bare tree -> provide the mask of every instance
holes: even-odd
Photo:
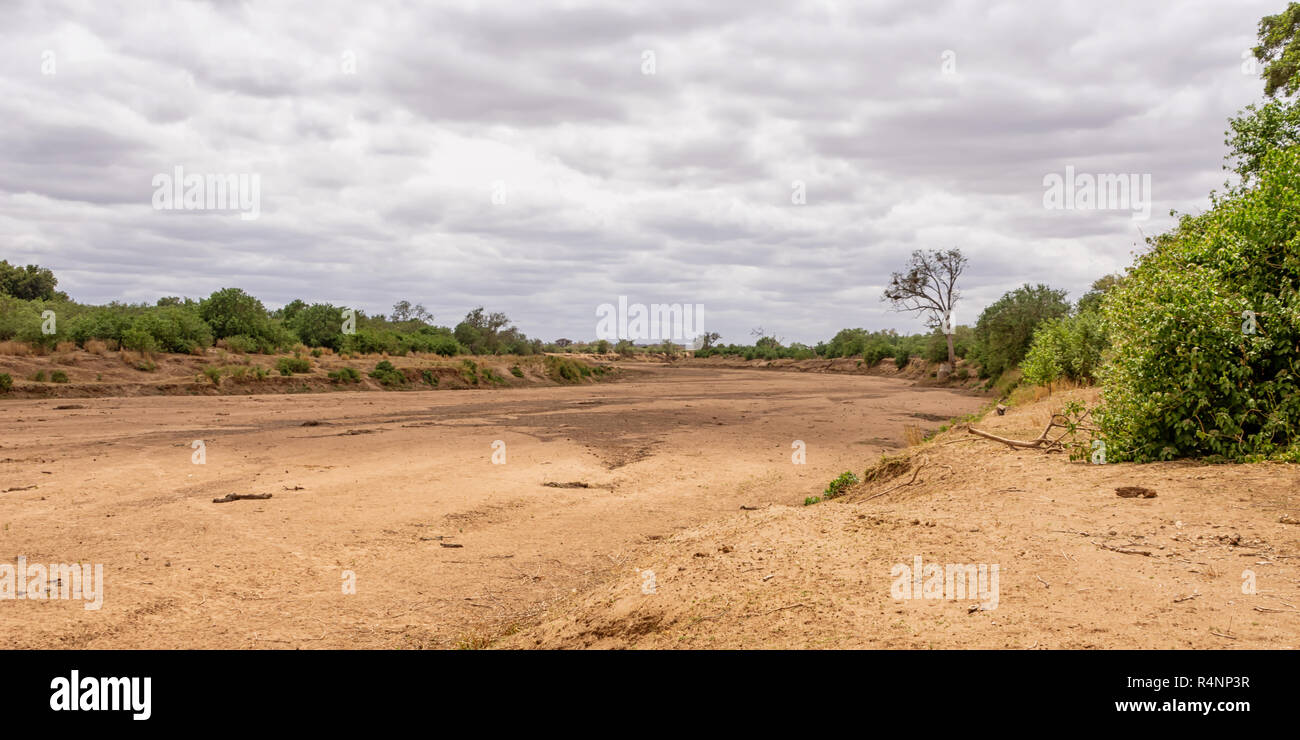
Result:
[[[958,248],[946,250],[913,251],[905,272],[892,274],[890,283],[884,292],[883,299],[893,304],[893,310],[923,314],[929,328],[942,330],[947,340],[949,366],[955,366],[954,332],[955,326],[954,308],[959,296],[956,284],[968,261]]]

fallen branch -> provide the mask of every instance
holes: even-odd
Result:
[[[1091,412],[1085,412],[1077,422],[1072,422],[1069,417],[1061,413],[1052,414],[1047,425],[1039,436],[1032,440],[1019,440],[998,436],[973,427],[967,427],[968,433],[1005,444],[1015,449],[1041,449],[1048,452],[1065,450],[1063,442],[1065,437],[1079,431],[1098,432],[1097,428],[1081,423]],[[1049,437],[1053,429],[1057,428],[1065,430],[1054,439]]]
[[[1135,554],[1150,557],[1153,553],[1143,550],[1131,550],[1095,542],[1092,543],[1101,548],[1123,554]]]
[[[998,436],[978,429],[974,427],[968,427],[968,432],[975,435],[1005,444],[1013,448],[1037,448],[1041,447],[1044,440],[1040,439],[1032,441],[1021,441]]]
[[[272,494],[268,493],[262,494],[248,494],[230,493],[223,497],[212,499],[213,503],[223,503],[241,500],[262,500],[271,498]]]
[[[780,611],[801,607],[808,608],[805,604],[800,603],[793,604],[776,608],[766,611],[754,614],[746,615],[745,618],[748,618],[756,616],[761,616]]]

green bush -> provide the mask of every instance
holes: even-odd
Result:
[[[94,339],[115,341],[121,344],[125,332],[131,328],[133,317],[125,307],[118,305],[112,305],[103,307],[95,307],[73,318],[69,323],[69,334],[71,339],[81,346],[88,340]]]
[[[511,374],[517,378],[523,378],[524,374],[523,370],[517,365],[513,365],[510,369]]]
[[[176,306],[167,306],[148,309],[134,320],[128,332],[135,342],[143,333],[152,337],[153,351],[189,354],[212,345],[213,337],[211,327],[191,308]],[[123,344],[133,349],[140,349],[127,344],[124,333]]]
[[[250,337],[261,338],[268,335],[270,320],[261,301],[237,288],[226,288],[213,293],[199,303],[199,315],[209,324],[216,338],[224,338],[235,335],[245,335]]]
[[[222,371],[220,367],[214,366],[205,366],[202,370],[204,375],[211,381],[214,386],[220,387]]]
[[[330,371],[327,375],[330,380],[338,384],[359,383],[361,379],[360,372],[351,367],[344,367],[336,370]]]
[[[893,357],[896,368],[901,370],[907,366],[910,361],[910,352],[905,348],[900,347],[900,348],[896,350]]]
[[[35,382],[46,382],[47,378],[46,374],[44,370],[40,370],[31,375],[31,380]]]
[[[406,384],[406,377],[391,364],[387,359],[379,362],[376,366],[369,374],[370,377],[375,379],[382,385],[391,387]]]
[[[1113,343],[1113,360],[1102,370],[1103,404],[1100,419],[1110,461],[1148,461],[1190,456],[1213,456],[1240,461],[1264,458],[1300,459],[1300,384],[1295,363],[1300,334],[1300,146],[1272,152],[1263,159],[1255,186],[1216,197],[1210,210],[1198,216],[1184,216],[1173,231],[1150,240],[1153,249],[1140,256],[1122,283],[1102,301],[1104,326]]]
[[[64,370],[53,370],[50,377],[52,383],[69,383],[69,378]]]
[[[310,360],[305,357],[292,357],[280,358],[276,364],[276,368],[281,376],[288,376],[296,373],[301,374],[311,372]]]
[[[223,340],[227,349],[232,352],[242,354],[247,354],[257,352],[260,347],[260,343],[255,339],[246,335],[233,335],[227,337]]]
[[[1005,294],[982,312],[974,329],[972,355],[981,367],[981,377],[995,377],[1020,363],[1029,349],[1034,331],[1041,322],[1047,319],[1064,317],[1069,313],[1070,305],[1065,299],[1065,292],[1040,285],[1025,285]]]
[[[458,354],[462,354],[465,350],[455,338],[450,336],[437,336],[432,339],[431,346],[431,351],[437,354],[445,356],[454,356]]]
[[[0,392],[8,392],[12,389],[13,383],[12,375],[5,373],[0,373]]]
[[[400,338],[397,332],[367,329],[359,329],[353,334],[345,335],[342,341],[342,351],[354,354],[398,354],[400,343]]]
[[[544,361],[544,367],[547,375],[556,382],[565,383],[576,383],[581,382],[583,378],[590,376],[592,372],[591,367],[579,361],[564,357],[547,356]]]
[[[851,486],[855,485],[859,482],[859,478],[852,471],[846,471],[830,482],[821,497],[824,500],[832,499],[843,495]]]
[[[1048,385],[1060,379],[1065,379],[1084,384],[1094,383],[1100,368],[1103,354],[1108,345],[1100,315],[1094,312],[1085,312],[1068,318],[1046,320],[1036,329],[1030,348],[1022,364],[1024,381],[1038,385]]]
[[[463,380],[468,384],[478,385],[479,381],[479,370],[477,364],[472,360],[466,359],[461,362],[460,374]]]
[[[338,351],[343,345],[345,336],[342,332],[344,318],[341,308],[328,304],[313,304],[291,312],[284,325],[296,334],[301,342],[311,347],[326,347]]]
[[[123,333],[121,341],[121,346],[127,349],[148,353],[156,352],[159,348],[156,340],[151,333],[142,327],[133,326]]]

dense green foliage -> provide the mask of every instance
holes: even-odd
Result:
[[[283,376],[288,376],[294,374],[305,374],[311,372],[311,367],[310,360],[304,357],[295,356],[277,359],[276,367],[277,371]]]
[[[360,373],[354,367],[344,367],[327,372],[327,375],[330,380],[338,384],[359,383],[361,379]]]
[[[383,385],[391,387],[405,384],[406,380],[405,376],[388,360],[384,360],[379,362],[373,370],[368,375],[375,379]]]
[[[1062,379],[1081,384],[1095,383],[1109,346],[1101,315],[1101,307],[1103,298],[1122,283],[1123,279],[1120,275],[1106,275],[1094,282],[1090,291],[1080,298],[1073,312],[1064,317],[1044,319],[1035,329],[1030,347],[1021,365],[1025,382],[1038,385],[1050,385]]]
[[[1212,210],[1198,216],[1184,216],[1175,230],[1150,240],[1153,249],[1140,257],[1121,285],[1102,303],[1106,328],[1114,343],[1114,359],[1102,373],[1105,406],[1101,420],[1110,459],[1144,461],[1198,455],[1217,455],[1234,460],[1281,456],[1295,458],[1300,414],[1300,392],[1295,365],[1300,334],[1300,146],[1268,152],[1254,187],[1216,198]]]
[[[199,353],[218,342],[234,353],[281,353],[301,344],[313,348],[358,354],[383,353],[402,356],[412,353],[437,354],[448,357],[469,352],[529,355],[545,350],[540,340],[530,340],[499,313],[485,315],[482,307],[471,311],[456,329],[432,325],[432,318],[422,307],[399,301],[392,317],[370,316],[326,303],[310,304],[296,299],[277,311],[268,311],[260,300],[237,288],[224,288],[200,301],[170,297],[160,299],[156,305],[112,303],[100,306],[77,304],[53,289],[57,282],[50,271],[34,265],[19,269],[0,261],[0,341],[15,340],[50,349],[62,341],[84,346],[91,339],[142,352]],[[457,333],[471,342],[467,345],[457,340]]]
[[[1093,384],[1101,365],[1103,354],[1108,344],[1099,312],[1093,310],[1061,318],[1054,318],[1043,321],[1035,331],[1031,346],[1022,364],[1025,382],[1040,385],[1049,385],[1062,379],[1082,384]]]
[[[0,296],[9,296],[22,300],[40,300],[45,301],[66,300],[67,296],[55,290],[57,280],[51,270],[34,265],[22,267],[11,265],[5,260],[0,260]]]
[[[1254,57],[1265,65],[1261,75],[1265,82],[1265,94],[1272,98],[1279,92],[1289,96],[1300,90],[1300,4],[1293,2],[1281,13],[1260,20],[1258,35],[1259,44],[1253,49]]]
[[[995,377],[1019,364],[1024,359],[1039,323],[1048,319],[1065,317],[1071,310],[1064,291],[1056,290],[1040,284],[1035,286],[1025,285],[1007,293],[981,313],[974,329],[974,346],[973,359],[981,366],[981,377]]]

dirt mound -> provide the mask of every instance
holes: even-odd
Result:
[[[1280,464],[1213,466],[1184,462],[1142,465],[1071,462],[1063,454],[1014,449],[955,429],[873,467],[849,496],[811,506],[776,506],[726,517],[644,546],[600,585],[553,607],[536,625],[498,641],[498,646],[557,648],[1272,648],[1300,646],[1300,528],[1286,521],[1300,510],[1300,469]],[[1093,392],[1060,395],[980,421],[979,428],[1020,439],[1035,437],[1056,409],[1072,398],[1093,402]],[[1120,498],[1115,491],[1128,486],[1159,492],[1157,497]]]

